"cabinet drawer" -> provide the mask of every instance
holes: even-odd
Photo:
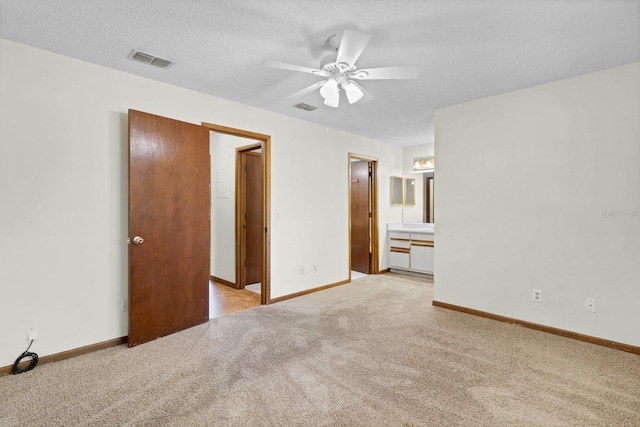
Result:
[[[396,248],[409,249],[410,247],[410,241],[407,239],[402,239],[390,238],[389,241],[389,246],[391,249]]]
[[[433,234],[416,234],[412,233],[411,236],[411,245],[414,246],[420,246],[433,247],[434,243]]]
[[[410,249],[410,233],[393,232],[389,232],[389,248],[401,248]]]
[[[393,232],[393,231],[388,233],[389,237],[389,238],[400,239],[404,239],[409,240],[411,235],[409,234],[411,233],[399,232]]]

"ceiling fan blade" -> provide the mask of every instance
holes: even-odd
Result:
[[[338,64],[343,63],[353,66],[372,37],[368,34],[364,33],[355,30],[345,29],[338,52],[336,61]]]
[[[324,99],[324,104],[331,107],[339,107],[339,90],[337,81],[333,79],[328,79],[325,84],[321,87],[320,92]]]
[[[353,81],[351,81],[351,83],[361,90],[360,91],[364,94],[363,95],[362,97],[359,101],[360,104],[363,103],[367,102],[373,99],[373,95],[372,95],[369,93],[357,83]]]
[[[311,85],[299,91],[288,96],[287,98],[297,98],[302,97],[312,92],[321,88],[327,81],[328,80],[325,80],[318,82]]]
[[[272,61],[265,61],[260,65],[267,67],[287,70],[294,71],[309,73],[321,76],[328,76],[328,74],[322,70],[290,64],[280,62]]]
[[[414,79],[418,78],[420,70],[419,65],[408,65],[406,66],[399,66],[364,69],[359,70],[349,77],[364,80],[396,79]]]

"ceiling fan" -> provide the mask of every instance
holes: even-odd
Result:
[[[335,35],[329,38],[329,44],[338,45],[334,47],[336,51],[322,59],[319,69],[272,61],[264,61],[262,65],[268,67],[310,73],[325,79],[315,83],[287,97],[296,98],[304,96],[319,89],[321,95],[324,99],[324,104],[331,107],[339,107],[340,91],[344,91],[350,104],[371,99],[371,95],[364,90],[355,80],[415,79],[419,76],[419,69],[417,65],[398,66],[364,69],[358,69],[356,62],[372,37],[368,34],[354,30],[346,29],[343,34],[341,40]]]

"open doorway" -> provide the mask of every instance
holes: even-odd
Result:
[[[212,288],[214,293],[223,297],[229,296],[229,291],[236,291],[231,299],[241,298],[245,299],[252,294],[258,297],[260,304],[270,304],[270,136],[208,123],[201,123],[211,131],[212,174],[211,183],[212,202],[211,219],[212,228],[211,245],[211,286],[218,284],[226,285],[227,289],[218,288],[219,292]],[[252,284],[257,284],[259,288],[251,292],[245,288]]]
[[[350,280],[366,275],[379,273],[378,258],[377,177],[377,159],[365,156],[349,153],[349,231],[350,269],[349,274]]]

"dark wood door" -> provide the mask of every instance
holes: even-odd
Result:
[[[263,237],[264,233],[262,199],[262,158],[261,153],[253,151],[246,153],[246,175],[245,179],[246,187],[246,200],[245,204],[246,210],[246,284],[258,283],[262,281]]]
[[[203,127],[137,111],[129,110],[129,234],[131,241],[129,247],[129,347],[134,346],[208,321],[208,294],[210,251],[210,189],[209,130]],[[141,244],[134,236],[144,239]]]
[[[351,266],[352,270],[358,271],[367,274],[371,273],[370,262],[370,190],[371,186],[370,177],[370,164],[366,161],[355,161],[351,163]]]

